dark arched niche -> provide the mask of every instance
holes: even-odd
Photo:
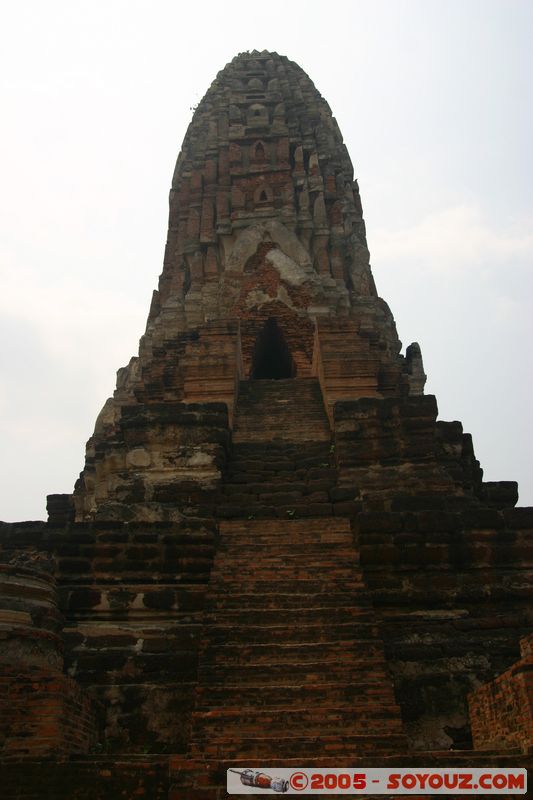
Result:
[[[295,367],[284,335],[275,318],[269,318],[260,332],[255,343],[252,360],[251,379],[285,379],[295,377]]]

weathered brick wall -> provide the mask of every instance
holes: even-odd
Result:
[[[168,759],[162,756],[113,757],[93,756],[82,759],[26,762],[22,765],[9,763],[2,765],[2,800],[87,800],[111,800],[140,798],[146,800],[165,800],[169,798]]]
[[[216,530],[213,522],[206,519],[180,524],[134,524],[111,527],[87,526],[85,533],[91,539],[82,546],[82,555],[90,560],[90,569],[82,568],[73,554],[59,559],[60,599],[68,619],[66,634],[68,666],[76,677],[105,708],[101,733],[109,749],[132,752],[181,752],[186,745],[190,713],[194,695],[202,611],[215,545]],[[58,547],[60,553],[68,546],[69,533]]]
[[[533,633],[521,640],[521,650],[522,656],[519,661],[494,680],[480,687],[468,697],[469,708],[473,741],[475,749],[482,750],[506,747],[519,747],[525,752],[530,752],[533,747]]]
[[[533,615],[528,594],[532,579],[531,558],[533,543],[533,509],[486,510],[474,509],[462,511],[367,512],[357,516],[356,527],[364,575],[377,612],[381,620],[386,652],[393,675],[405,725],[414,747],[464,747],[470,744],[466,698],[472,689],[508,668],[518,658],[518,639],[532,629]]]
[[[334,409],[336,459],[340,486],[353,492],[352,500],[361,503],[363,512],[356,519],[363,571],[382,620],[386,650],[411,742],[414,747],[469,747],[470,737],[466,696],[479,682],[489,680],[516,660],[519,637],[530,630],[533,616],[527,602],[527,585],[531,578],[533,509],[512,509],[517,496],[515,483],[485,484],[469,437],[458,422],[436,422],[437,408],[434,397],[422,396],[378,399],[369,398],[337,403]]]
[[[97,734],[94,714],[91,702],[75,681],[62,674],[43,669],[19,670],[9,675],[3,672],[0,680],[0,759],[17,761],[23,759],[86,753],[96,744]]]
[[[96,756],[54,762],[38,761],[23,764],[6,764],[2,766],[2,800],[94,800],[109,800],[141,798],[145,800],[213,800],[225,797],[226,773],[228,762],[221,764],[214,759],[208,762],[169,756],[106,757]],[[399,767],[415,767],[422,771],[447,767],[456,768],[481,767],[532,768],[532,758],[523,756],[498,756],[486,754],[440,753],[405,754],[336,758],[334,765],[355,768],[385,768],[396,772]],[[333,766],[331,760],[326,756],[300,766]],[[402,800],[406,795],[389,795],[391,800]],[[452,800],[459,800],[460,795],[447,795]],[[482,800],[495,795],[477,795]],[[233,764],[237,766],[243,763],[236,759]],[[287,766],[282,762],[277,761],[277,766]]]
[[[216,540],[216,525],[212,519],[189,519],[186,523],[74,523],[63,527],[42,523],[0,525],[0,542],[6,555],[18,547],[30,552],[37,547],[54,555],[60,609],[65,618],[65,667],[95,702],[99,710],[100,740],[109,750],[126,752],[182,752],[186,746],[197,675],[197,664],[202,614]]]
[[[457,770],[470,768],[483,769],[488,767],[497,770],[504,768],[514,771],[525,768],[531,770],[533,763],[532,756],[451,751],[452,752],[435,752],[368,755],[355,754],[331,757],[326,753],[318,757],[304,759],[298,758],[298,767],[319,768],[346,767],[354,769],[386,769],[393,773],[406,767],[419,773],[426,774],[430,771],[447,768],[453,773]],[[209,800],[232,797],[225,792],[226,780],[226,770],[228,766],[242,766],[242,761],[226,761],[221,763],[213,759],[207,761],[170,757],[169,762],[169,800]],[[281,758],[269,761],[274,773],[276,766],[287,767],[287,760]],[[505,797],[510,795],[481,794],[476,792],[476,797],[480,800],[490,800],[496,796]],[[418,800],[429,797],[441,797],[440,793],[429,795],[410,795]],[[388,794],[389,800],[405,800],[406,794],[397,795]],[[303,795],[315,798],[327,796],[338,799],[349,795],[320,795]],[[459,800],[466,795],[446,794],[447,800]],[[367,799],[378,795],[361,795]],[[264,794],[253,797],[267,796]]]
[[[4,560],[0,567],[0,754],[1,760],[31,758],[61,754],[86,753],[97,738],[94,714],[89,699],[75,682],[63,674],[62,616],[58,608],[55,577],[46,570],[53,569],[53,558],[41,548],[26,552],[22,550],[14,553],[9,549],[1,554]]]
[[[86,465],[74,492],[77,520],[93,519],[118,520],[173,521],[189,515],[206,516],[210,498],[218,487],[226,460],[230,437],[227,407],[225,403],[173,403],[167,402],[124,406],[115,422],[93,436],[87,447]]]
[[[365,509],[388,510],[448,509],[479,505],[478,496],[482,491],[482,474],[473,452],[471,437],[463,433],[461,424],[437,422],[437,405],[434,395],[398,398],[381,398],[363,397],[357,400],[337,402],[333,411],[336,454],[340,486],[353,486],[360,497],[365,497]]]
[[[381,358],[383,354],[382,350],[370,345],[370,340],[359,335],[361,320],[345,319],[319,319],[317,322],[314,359],[315,370],[319,377],[329,418],[333,421],[335,403],[341,400],[363,397],[375,397],[380,395],[378,384]]]
[[[454,483],[437,461],[435,426],[437,412],[436,399],[430,395],[405,399],[389,398],[384,399],[367,397],[356,400],[339,402],[333,407],[336,454],[340,485],[354,487],[355,493],[366,499],[366,508],[389,510],[402,494],[411,497],[415,494],[455,494]]]
[[[421,396],[425,379],[419,346],[412,345],[403,357],[391,310],[377,295],[371,274],[359,193],[351,162],[330,109],[300,68],[276,54],[255,52],[237,57],[217,77],[193,116],[173,178],[165,263],[138,355],[118,373],[117,390],[100,413],[74,497],[50,497],[50,522],[0,526],[0,543],[6,552],[43,550],[53,557],[65,627],[36,607],[13,607],[6,601],[3,619],[16,634],[5,641],[9,663],[21,666],[17,673],[4,669],[3,703],[13,706],[12,727],[1,729],[7,747],[20,758],[23,735],[29,746],[86,749],[93,735],[87,702],[75,684],[61,673],[63,636],[68,673],[101,705],[99,745],[107,751],[187,753],[204,623],[209,620],[211,566],[218,542],[217,517],[272,520],[315,515],[327,526],[352,523],[358,541],[347,559],[361,558],[361,594],[373,622],[381,622],[386,656],[411,745],[420,748],[469,745],[466,694],[517,659],[516,641],[533,622],[527,600],[528,558],[533,522],[531,509],[509,510],[517,498],[514,484],[485,484],[470,441],[459,423],[438,423],[435,398]],[[165,760],[122,763],[117,756],[112,765],[86,760],[75,775],[69,766],[48,769],[54,798],[165,796]],[[286,396],[238,383],[252,372],[256,343],[271,316],[283,334],[275,341],[298,377]],[[220,597],[229,604],[227,621],[251,621],[231,576]],[[300,601],[287,570],[287,606],[265,608],[265,621],[292,614]],[[233,465],[229,464],[233,405],[240,386],[242,414],[234,429]],[[318,593],[327,599],[325,627],[329,629],[330,609],[343,616],[330,584]],[[318,660],[324,675],[346,669],[334,652],[331,661]],[[35,797],[39,769],[28,772],[29,788],[12,796]],[[312,718],[312,747],[321,748],[317,730],[336,721]],[[278,587],[252,581],[244,597]],[[212,797],[211,790],[193,795],[186,789],[171,797]],[[315,615],[316,585],[309,592],[311,618]],[[228,685],[212,687],[226,696]],[[206,761],[200,791],[206,787]],[[302,757],[313,749],[302,743]]]
[[[250,377],[253,366],[254,349],[258,339],[268,319],[275,318],[286,340],[295,368],[295,376],[300,377],[310,377],[312,373],[314,326],[306,315],[301,315],[277,302],[265,303],[260,309],[246,310],[241,311],[241,328],[243,371],[245,377]]]

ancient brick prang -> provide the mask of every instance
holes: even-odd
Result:
[[[226,315],[243,269],[262,241],[273,243],[266,259],[278,270],[286,286],[308,282],[310,294],[327,306],[349,308],[350,295],[368,297],[376,294],[371,274],[359,193],[352,166],[340,132],[328,106],[301,67],[274,53],[257,53],[238,56],[220,72],[196,110],[176,166],[170,198],[169,235],[155,318],[163,314],[170,298],[181,302],[184,317],[194,314],[194,323],[204,322],[201,311]]]
[[[169,229],[162,276],[152,301],[147,327],[138,354],[118,375],[116,395],[106,403],[87,448],[86,466],[75,489],[76,520],[107,517],[152,520],[161,512],[153,493],[168,480],[168,465],[153,424],[141,450],[133,444],[128,421],[137,405],[226,402],[231,426],[240,379],[254,377],[319,377],[329,416],[337,399],[422,393],[425,379],[418,345],[413,345],[404,359],[389,306],[377,296],[370,268],[359,192],[348,153],[330,109],[302,69],[277,53],[240,54],[220,72],[195,112],[178,159],[170,193]],[[204,421],[187,423],[190,436],[179,435],[184,476],[194,461],[188,480],[203,487],[214,486],[225,456],[218,452],[222,432],[217,421],[213,439],[206,435]],[[270,375],[258,363],[275,338],[278,342],[278,374]],[[182,512],[176,495],[173,509],[166,509],[175,520]],[[212,443],[201,451],[190,440]]]
[[[48,496],[48,522],[0,523],[0,750],[5,763],[5,797],[41,798],[43,781],[56,800],[147,796],[171,800],[221,800],[228,766],[524,767],[531,740],[531,649],[517,645],[533,628],[530,598],[533,509],[515,509],[517,486],[511,481],[486,483],[469,435],[458,421],[439,421],[436,397],[424,395],[425,373],[419,344],[410,344],[403,357],[391,310],[377,294],[370,270],[359,194],[351,163],[330,110],[304,72],[284,56],[256,51],[239,55],[218,76],[193,115],[174,174],[165,262],[138,354],[119,372],[114,396],[106,402],[87,445],[85,465],[73,494]]]

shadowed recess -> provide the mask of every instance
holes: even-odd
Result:
[[[258,336],[254,350],[251,377],[253,379],[287,379],[295,376],[295,367],[284,335],[277,322],[274,318],[269,318]]]

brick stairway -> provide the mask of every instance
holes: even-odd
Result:
[[[233,447],[217,511],[220,522],[220,537],[207,592],[204,631],[200,647],[197,695],[187,759],[176,762],[173,800],[225,797],[224,768],[231,764],[251,765],[329,758],[345,759],[358,755],[387,753],[405,749],[400,714],[386,669],[382,644],[358,565],[358,555],[347,516],[357,510],[349,491],[338,489],[331,435],[318,381],[313,379],[242,381],[234,421]]]
[[[346,507],[338,504],[353,500],[353,492],[338,489],[330,442],[320,442],[249,444],[234,445],[217,512],[219,518],[288,518],[310,516],[332,516],[336,511],[346,513]]]
[[[226,797],[221,784],[202,787],[197,781],[203,764],[261,764],[336,758],[340,761],[351,757],[401,751],[407,749],[392,685],[386,669],[382,645],[358,566],[357,552],[348,520],[340,518],[296,520],[227,520],[220,523],[220,539],[206,599],[205,626],[200,652],[196,709],[193,713],[189,754],[190,784],[183,769],[173,799]]]
[[[300,379],[241,381],[239,391],[234,424],[233,439],[234,444],[280,442],[329,442],[331,436],[318,379],[302,378]]]
[[[296,379],[292,380],[265,380],[242,382],[236,411],[232,450],[217,510],[218,518],[264,519],[354,515],[359,509],[353,498],[353,491],[337,487],[337,477],[334,462],[334,449],[318,381],[314,379]]]
[[[171,757],[169,800],[219,800],[226,797],[226,768],[233,766],[274,769],[278,767],[396,766],[414,763],[464,766],[461,753],[409,754],[376,620],[359,567],[359,555],[349,520],[360,510],[348,491],[337,486],[334,451],[318,382],[313,379],[242,382],[235,417],[233,447],[217,507],[220,535],[207,590],[202,632],[200,636],[198,680],[187,755]],[[467,763],[491,763],[492,754],[467,753]],[[508,753],[509,767],[519,763],[519,755]]]

